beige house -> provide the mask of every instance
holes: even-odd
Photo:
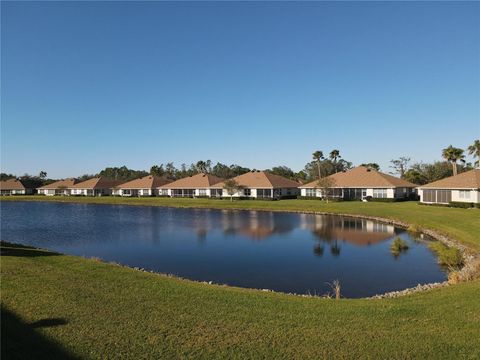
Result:
[[[327,177],[331,180],[332,185],[329,189],[329,196],[335,198],[350,200],[363,200],[369,197],[373,198],[396,199],[404,199],[408,198],[415,193],[416,185],[407,181],[363,166],[360,166],[344,172],[340,172]],[[322,197],[322,191],[318,185],[318,180],[300,186],[302,197]]]
[[[74,196],[107,196],[112,194],[112,188],[116,187],[122,183],[122,181],[114,180],[107,179],[102,177],[94,178],[69,186],[70,194]]]
[[[153,196],[158,195],[158,188],[163,185],[168,184],[170,181],[162,177],[149,175],[144,177],[127,182],[119,185],[112,189],[112,195],[119,196],[133,197],[146,196]]]
[[[418,191],[421,203],[430,203],[447,204],[451,202],[480,203],[480,169],[477,168],[469,171],[418,187]]]
[[[71,191],[70,188],[78,182],[76,179],[71,178],[71,179],[60,180],[50,184],[37,188],[37,193],[43,195],[50,196],[61,195],[65,196],[70,195]]]
[[[272,198],[276,199],[284,197],[297,196],[299,193],[299,186],[300,184],[295,181],[263,171],[254,170],[233,178],[242,189],[232,195],[233,197],[248,198]],[[225,188],[224,190],[225,182],[221,182],[211,187],[222,192],[222,196],[226,197],[230,196]]]
[[[25,187],[21,181],[17,179],[9,179],[4,181],[0,181],[0,191],[2,196],[13,195],[22,195],[33,194],[34,190],[29,188]]]
[[[158,195],[162,196],[179,197],[222,197],[222,191],[211,187],[214,185],[225,180],[209,174],[200,173],[192,176],[180,179],[158,187]]]

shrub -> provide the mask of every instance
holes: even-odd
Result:
[[[422,232],[422,228],[417,224],[413,224],[408,227],[407,231],[414,234],[420,234]]]
[[[400,253],[404,252],[409,249],[409,247],[407,243],[401,238],[400,237],[396,237],[392,243],[390,249],[391,251],[394,256],[398,256]]]
[[[435,242],[429,245],[430,249],[435,252],[438,258],[439,264],[453,268],[458,268],[462,266],[463,262],[463,257],[460,251],[456,248],[449,247],[439,242]]]
[[[453,202],[453,201],[449,203],[450,208],[451,207],[460,208],[472,208],[476,205],[474,203],[468,202]]]

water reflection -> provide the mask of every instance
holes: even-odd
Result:
[[[119,206],[13,202],[2,203],[1,222],[3,240],[41,247],[68,254],[99,258],[197,280],[208,281],[252,288],[265,288],[286,292],[323,294],[331,290],[325,284],[337,279],[341,282],[344,296],[357,297],[414,286],[419,283],[444,280],[445,276],[433,255],[423,242],[415,242],[408,233],[391,225],[365,220],[339,216],[252,211],[240,211]],[[396,259],[391,256],[390,246],[396,236],[401,236],[411,248]]]

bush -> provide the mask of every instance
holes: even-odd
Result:
[[[396,238],[395,238],[391,245],[390,249],[393,255],[396,256],[400,255],[401,252],[404,252],[409,249],[409,246],[408,245],[402,238],[398,237]]]
[[[450,208],[451,207],[458,208],[471,208],[475,207],[475,204],[470,202],[453,202],[453,201],[449,203]]]
[[[321,200],[321,198],[319,197],[303,196],[299,195],[298,197],[297,195],[297,199],[308,200]]]
[[[422,228],[418,225],[417,224],[413,224],[408,227],[407,231],[414,234],[420,234],[422,232]]]
[[[451,268],[458,268],[462,266],[463,262],[463,257],[460,251],[456,248],[449,247],[440,242],[435,242],[429,245],[429,247],[431,250],[435,252],[438,257],[438,261],[441,265],[450,267]]]
[[[279,197],[281,198],[279,199],[295,199],[298,197],[295,195],[284,195]]]

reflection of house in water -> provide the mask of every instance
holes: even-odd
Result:
[[[341,241],[353,244],[359,246],[366,246],[384,241],[395,235],[395,228],[393,225],[377,222],[370,220],[345,217],[337,216],[321,215],[301,214],[301,228],[309,229],[320,241],[330,243],[336,241]]]
[[[225,234],[240,234],[254,240],[263,240],[275,234],[287,233],[293,230],[294,226],[293,221],[288,219],[290,217],[282,217],[281,214],[276,214],[269,212],[265,212],[251,211],[247,212],[241,211],[232,211],[224,210],[222,213],[222,227]]]

